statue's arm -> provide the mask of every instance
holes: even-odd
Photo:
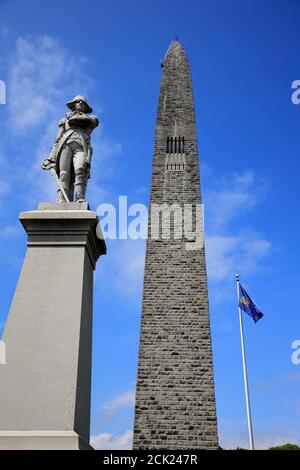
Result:
[[[97,116],[95,115],[91,115],[89,116],[90,118],[90,127],[95,128],[99,125],[99,120]]]
[[[51,151],[49,156],[43,161],[42,165],[42,169],[47,170],[55,166],[55,163],[57,151],[59,144],[60,141],[65,131],[65,119],[62,119],[59,123],[59,129]]]
[[[69,124],[70,123],[74,125],[80,125],[86,127],[90,127],[93,129],[98,126],[99,122],[98,118],[94,115],[90,115],[83,113],[70,113],[68,117]]]
[[[52,149],[48,158],[48,160],[55,160],[56,156],[56,152],[60,141],[65,131],[65,119],[62,119],[59,123],[59,128],[58,133],[52,147]]]

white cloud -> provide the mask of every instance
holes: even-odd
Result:
[[[117,395],[110,400],[104,403],[101,407],[101,409],[104,414],[107,418],[110,418],[115,415],[118,410],[125,407],[134,405],[135,401],[135,390],[128,390],[130,391],[123,392]]]
[[[234,173],[222,178],[212,178],[212,171],[205,165],[206,172],[210,173],[210,188],[206,193],[205,220],[207,265],[209,280],[215,283],[232,280],[237,271],[243,275],[248,275],[265,268],[263,263],[273,247],[271,242],[265,238],[263,234],[250,228],[239,230],[233,229],[233,224],[239,216],[253,210],[265,193],[267,185],[265,181],[256,177],[253,171],[248,170],[240,174]]]
[[[100,123],[100,126],[93,135],[93,152],[91,174],[91,178],[88,185],[88,200],[95,209],[100,204],[113,198],[112,192],[106,189],[106,185],[104,185],[104,181],[111,180],[118,174],[118,168],[116,159],[122,152],[122,146],[120,143],[114,142],[105,135],[103,128]]]
[[[12,58],[8,82],[10,93],[8,105],[11,130],[17,133],[21,133],[48,123],[57,115],[57,109],[62,109],[67,96],[69,98],[74,89],[78,89],[82,94],[91,88],[92,81],[84,71],[84,65],[86,61],[83,57],[75,57],[62,47],[58,41],[46,35],[40,37],[18,37],[16,44],[16,51]]]
[[[236,235],[208,235],[206,238],[206,247],[207,259],[208,275],[211,280],[219,281],[233,277],[237,270],[245,275],[252,274],[260,268],[262,260],[267,257],[272,246],[271,242],[266,239],[254,231],[249,231]]]
[[[102,450],[128,450],[132,449],[133,434],[133,430],[128,430],[120,435],[114,435],[110,433],[101,433],[98,435],[91,436],[91,444],[95,449]],[[266,432],[255,433],[255,449],[260,450],[268,449],[273,446],[282,445],[287,443],[300,444],[299,437],[295,433],[267,431]],[[226,449],[249,448],[249,442],[247,432],[235,431],[227,431],[220,434],[219,438],[220,446]]]
[[[253,171],[247,170],[240,174],[232,173],[225,177],[213,179],[211,184],[211,188],[207,193],[206,197],[207,213],[207,223],[211,230],[218,232],[226,227],[233,219],[255,207],[265,192],[267,186],[265,180],[259,179],[255,176]]]
[[[8,80],[9,96],[7,107],[8,113],[8,126],[9,134],[14,136],[14,142],[18,143],[20,150],[17,155],[12,155],[10,150],[6,152],[8,179],[12,187],[18,188],[14,195],[21,198],[26,203],[32,202],[35,206],[38,200],[55,199],[55,186],[49,173],[42,173],[40,166],[41,162],[49,153],[58,129],[58,121],[62,118],[65,111],[65,102],[78,92],[85,93],[91,89],[93,82],[85,72],[84,65],[87,61],[82,57],[73,55],[61,46],[58,40],[45,36],[33,36],[19,37],[16,42],[16,48],[9,60]]]
[[[273,446],[282,445],[287,443],[300,444],[299,436],[291,432],[284,432],[286,431],[279,432],[271,431],[259,432],[255,433],[254,437],[254,441],[255,449],[260,450],[268,449]],[[249,442],[247,432],[235,431],[226,431],[226,433],[220,433],[219,439],[220,443],[220,446],[226,449],[235,449],[238,447],[246,449],[250,448],[249,447]]]
[[[209,282],[218,285],[218,289],[214,293],[214,285],[211,286],[211,293],[215,301],[221,292],[219,284],[233,279],[237,269],[241,275],[249,275],[266,268],[264,264],[273,248],[272,243],[262,234],[252,229],[240,230],[233,230],[232,224],[242,211],[247,212],[254,208],[263,193],[264,189],[259,189],[260,184],[265,189],[263,182],[259,182],[252,171],[247,171],[240,174],[231,175],[227,178],[214,179],[213,188],[208,191],[207,201],[206,247]],[[103,262],[96,276],[101,278],[101,282],[106,282],[124,295],[128,296],[132,299],[140,299],[144,269],[145,251],[145,242],[141,240],[119,240],[113,241],[107,240],[108,247],[110,254],[110,263],[108,269]],[[254,188],[258,189],[254,197]],[[224,301],[224,292],[220,296]]]
[[[102,433],[98,435],[91,436],[91,444],[95,449],[100,450],[132,450],[133,434],[132,430],[126,430],[123,434],[119,435],[113,435],[109,433]]]
[[[7,178],[10,182],[10,186],[19,188],[13,196],[22,198],[26,205],[35,204],[40,200],[55,200],[56,187],[49,172],[42,172],[40,166],[42,161],[49,153],[58,130],[58,122],[68,110],[64,104],[76,94],[88,95],[97,113],[101,107],[90,96],[95,88],[95,81],[87,74],[88,59],[72,52],[63,47],[59,41],[46,35],[19,37],[16,42],[16,48],[9,60],[8,80],[9,96],[7,107],[8,115],[7,123],[9,134],[14,136],[14,141],[21,150],[15,155],[11,155],[11,150],[6,152],[7,172]],[[92,203],[99,204],[99,196],[105,194],[103,183],[114,167],[112,163],[113,157],[122,151],[121,144],[112,141],[104,134],[102,123],[93,136],[94,151],[92,169],[92,181],[88,190]],[[3,163],[0,157],[0,165]]]

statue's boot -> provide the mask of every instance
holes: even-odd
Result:
[[[75,185],[74,183],[75,201],[77,202],[86,202],[85,196],[86,192],[87,183],[86,178],[86,169],[81,167],[75,170]]]

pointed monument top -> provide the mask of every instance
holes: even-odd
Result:
[[[177,36],[175,36],[175,39],[171,41],[170,45],[169,46],[165,55],[164,62],[165,62],[168,57],[172,55],[176,58],[177,58],[181,55],[186,56],[186,54],[183,46],[179,41]]]
[[[195,137],[195,127],[194,104],[193,100],[189,61],[183,45],[177,39],[171,41],[162,64],[163,70],[161,81],[160,95],[157,122],[157,128],[160,132],[163,126],[169,135],[180,132],[179,136],[185,134],[185,138],[190,135],[190,138]],[[176,129],[174,129],[174,122],[177,121]],[[188,126],[184,131],[183,126]],[[189,133],[192,132],[193,136]]]

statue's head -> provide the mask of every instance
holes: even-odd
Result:
[[[72,101],[67,102],[67,106],[73,111],[75,111],[87,113],[91,113],[93,110],[88,103],[86,97],[80,95],[76,95]]]

